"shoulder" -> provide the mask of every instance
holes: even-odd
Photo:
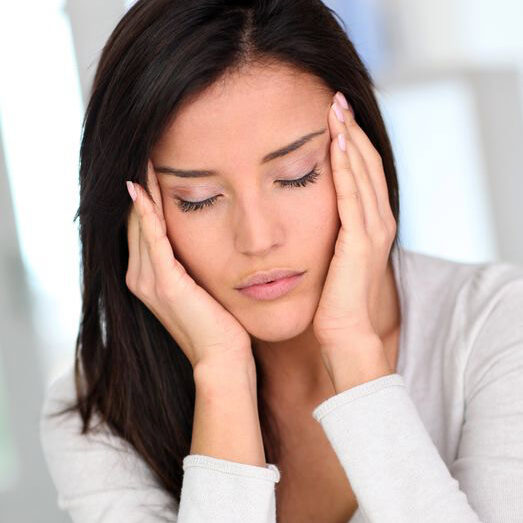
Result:
[[[480,278],[488,264],[484,263],[469,263],[423,253],[402,247],[394,257],[394,263],[395,273],[400,295],[402,311],[407,316],[412,328],[417,330],[417,326],[423,325],[423,337],[428,338],[438,337],[441,331],[458,327],[460,310],[470,307],[469,289],[476,279]]]
[[[523,383],[523,266],[515,263],[496,261],[485,263],[468,265],[468,275],[461,283],[453,299],[446,304],[447,313],[449,318],[448,328],[452,334],[451,338],[460,354],[465,398],[469,401],[480,391],[491,401],[502,401],[501,396],[509,397],[523,392],[519,384]]]
[[[50,384],[46,391],[40,417],[40,438],[49,472],[57,491],[59,508],[68,511],[74,521],[176,521],[177,517],[177,503],[161,486],[144,460],[127,441],[112,433],[105,424],[99,424],[100,417],[95,413],[92,429],[86,434],[81,433],[82,421],[78,412],[74,411],[58,416],[51,415],[74,402],[76,398],[74,367],[72,366]]]
[[[486,265],[474,273],[464,294],[460,311],[464,327],[462,343],[468,349],[468,358],[466,370],[466,383],[470,392],[480,387],[489,380],[498,378],[508,383],[512,374],[514,380],[523,383],[523,266],[511,263],[494,262]]]
[[[452,358],[474,373],[493,354],[499,354],[499,346],[522,339],[523,307],[523,265],[502,261],[467,263],[420,253],[402,248],[400,265],[405,307],[413,318],[414,328],[419,329],[425,339],[442,340],[444,350],[452,347]],[[523,347],[518,351],[523,357]]]
[[[399,251],[400,270],[403,276],[408,278],[410,286],[417,291],[429,295],[435,294],[440,295],[446,291],[452,293],[459,289],[469,281],[473,274],[482,269],[487,263],[465,262],[439,256],[423,253],[402,247]]]
[[[40,416],[40,422],[42,423],[47,421],[49,415],[69,405],[74,401],[76,401],[76,393],[74,379],[74,366],[72,363],[48,385],[44,393],[43,401]]]
[[[499,299],[517,300],[521,292],[521,287],[523,280],[523,265],[507,262],[498,261],[486,262],[465,262],[422,253],[404,248],[400,248],[400,264],[401,276],[408,282],[408,294],[410,299],[432,304],[434,310],[438,304],[449,310],[455,307],[467,318],[468,322],[476,315],[485,310]]]
[[[56,416],[52,415],[77,400],[74,379],[74,369],[73,365],[52,382],[46,390],[40,414],[40,441],[50,474],[62,498],[74,496],[77,490],[85,487],[81,484],[87,477],[96,484],[97,480],[109,488],[112,484],[125,485],[130,487],[149,482],[153,486],[155,482],[146,464],[127,441],[113,433],[105,423],[100,424],[100,416],[95,411],[91,425],[92,429],[82,435],[82,420],[77,410]]]
[[[464,303],[466,307],[463,311],[470,323],[484,320],[497,308],[503,307],[507,308],[507,312],[512,311],[516,312],[515,308],[519,307],[519,317],[521,318],[521,307],[523,303],[523,265],[506,262],[490,262],[479,266],[471,275],[464,296]]]
[[[94,410],[89,425],[90,429],[86,434],[82,434],[82,420],[77,410],[58,415],[57,412],[76,403],[77,395],[75,384],[74,366],[72,363],[65,371],[52,381],[45,392],[40,413],[39,423],[40,427],[40,438],[44,452],[49,456],[56,452],[82,450],[87,448],[91,451],[96,448],[98,452],[106,451],[112,454],[116,451],[120,454],[135,454],[134,448],[125,440],[110,430],[106,423],[101,423],[101,418],[98,411]]]
[[[42,445],[45,451],[53,446],[59,445],[61,440],[65,438],[69,435],[80,433],[81,421],[78,413],[76,412],[57,415],[58,411],[70,406],[76,399],[76,393],[74,379],[74,366],[72,365],[49,384],[44,393],[42,407],[40,413],[40,434]]]
[[[107,442],[111,441],[118,447],[123,447],[123,441],[119,442],[110,431],[107,426],[102,424],[92,431],[85,435],[81,435],[82,422],[78,410],[57,415],[59,411],[76,403],[77,397],[75,383],[74,364],[72,364],[52,381],[45,391],[40,414],[40,433],[42,445],[45,451],[60,447],[66,442],[70,450],[73,445],[79,445],[93,437],[92,435],[97,434],[97,441]],[[100,419],[95,411],[90,426],[97,425]]]

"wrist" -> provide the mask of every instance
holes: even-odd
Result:
[[[336,344],[322,347],[321,355],[325,366],[334,386],[336,394],[358,385],[393,373],[385,353],[383,344],[377,335],[350,339],[344,344]]]
[[[219,356],[211,360],[202,360],[196,364],[193,370],[193,376],[195,384],[197,388],[207,387],[224,389],[233,387],[235,388],[247,386],[256,388],[256,366],[253,358],[242,358],[231,360]]]

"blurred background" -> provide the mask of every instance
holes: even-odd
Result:
[[[38,421],[44,390],[73,360],[80,308],[80,290],[78,224],[72,220],[78,205],[78,159],[83,113],[101,49],[113,28],[133,2],[121,0],[0,0],[0,522],[70,522],[70,518],[56,507],[56,493],[39,446]],[[375,81],[376,91],[396,154],[401,197],[400,242],[408,249],[465,262],[504,261],[523,263],[523,178],[521,169],[523,137],[523,31],[523,2],[519,0],[341,0],[324,2],[337,12]]]

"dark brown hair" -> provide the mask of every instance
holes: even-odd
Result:
[[[106,43],[99,62],[84,119],[80,158],[80,204],[74,219],[79,217],[82,263],[82,311],[76,346],[75,375],[77,402],[54,415],[78,411],[83,423],[82,434],[88,433],[91,416],[96,412],[113,432],[130,443],[152,470],[161,486],[179,503],[183,476],[182,459],[190,453],[195,396],[192,366],[177,343],[145,305],[128,290],[125,280],[129,255],[126,226],[131,204],[124,180],[133,180],[146,187],[147,163],[151,150],[180,107],[225,75],[251,64],[281,63],[315,75],[334,91],[342,91],[353,107],[357,121],[382,157],[392,211],[399,229],[399,194],[392,149],[373,90],[373,82],[335,13],[319,0],[139,0],[122,18]],[[257,364],[258,405],[267,463],[278,463],[280,450],[278,432],[263,396],[263,374]],[[399,240],[396,233],[393,250]]]

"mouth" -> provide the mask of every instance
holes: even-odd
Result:
[[[299,284],[303,278],[305,272],[300,273],[296,273],[283,277],[271,280],[264,283],[259,283],[236,289],[244,295],[257,300],[273,300],[287,294]]]
[[[254,285],[270,283],[292,276],[302,273],[306,271],[299,271],[288,269],[274,269],[267,271],[260,271],[244,279],[240,285],[235,288],[239,290]]]

